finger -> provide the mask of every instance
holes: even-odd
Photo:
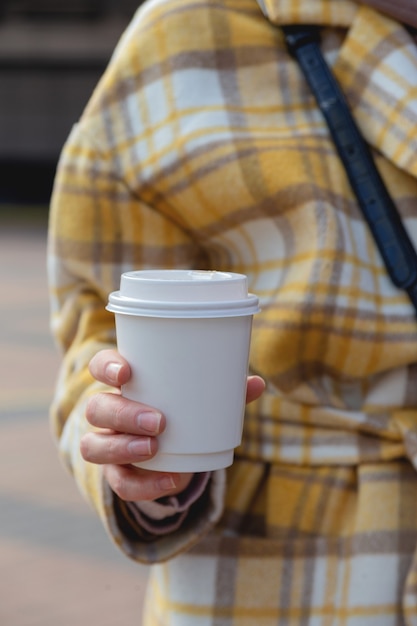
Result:
[[[104,474],[111,488],[122,500],[129,501],[149,501],[177,493],[181,475],[169,473],[155,472],[125,465],[106,465],[103,469]]]
[[[259,398],[262,394],[265,389],[266,385],[264,380],[259,376],[249,376],[247,382],[247,387],[246,402],[247,404]]]
[[[151,437],[134,437],[129,435],[97,432],[91,432],[84,435],[80,442],[80,449],[82,457],[88,462],[98,464],[125,464],[141,462],[150,458],[156,453],[158,445],[156,439]]]
[[[89,364],[89,371],[96,380],[114,386],[119,386],[126,383],[129,379],[131,374],[130,367],[126,360],[114,349],[107,349],[99,352],[92,358]]]
[[[128,399],[118,394],[112,393],[98,393],[91,397],[87,403],[86,412],[86,417],[90,424],[99,428],[106,428],[123,433],[127,433],[135,435],[150,435],[155,436],[160,434],[165,429],[165,419],[161,412],[146,405]]]

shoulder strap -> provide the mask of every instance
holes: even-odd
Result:
[[[417,313],[417,255],[395,205],[374,163],[370,149],[364,140],[351,114],[346,100],[320,49],[320,36],[318,27],[286,26],[283,30],[289,52],[296,58],[323,114],[357,200],[374,238],[392,281],[398,287],[406,290]]]

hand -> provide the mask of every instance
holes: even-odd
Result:
[[[155,408],[121,397],[120,386],[128,381],[131,374],[129,365],[116,350],[103,350],[96,354],[90,362],[90,371],[95,379],[115,388],[114,393],[98,393],[89,400],[86,412],[87,421],[96,429],[84,435],[80,442],[81,454],[86,461],[103,465],[104,475],[113,491],[122,499],[128,501],[154,500],[163,496],[177,494],[184,490],[192,479],[193,473],[172,473],[147,470],[130,465],[152,458],[156,454],[158,447],[157,436],[163,432],[166,423],[164,415]],[[264,381],[259,376],[253,376],[248,378],[246,402],[251,402],[261,395],[265,387]]]

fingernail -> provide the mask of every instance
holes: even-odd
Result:
[[[145,411],[138,414],[137,419],[137,423],[140,428],[145,431],[151,434],[155,434],[159,432],[161,420],[162,417],[160,413],[156,412]]]
[[[175,488],[176,486],[175,480],[174,480],[172,476],[164,476],[157,480],[159,489],[162,491],[169,491]]]
[[[106,376],[108,377],[110,381],[117,383],[119,374],[122,367],[122,365],[114,362],[115,363],[109,363],[106,367]]]
[[[151,438],[143,438],[141,439],[136,439],[129,442],[127,446],[129,453],[135,456],[149,456],[152,454],[151,445]]]

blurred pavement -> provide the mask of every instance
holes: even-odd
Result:
[[[46,279],[46,210],[31,209],[26,212],[0,207],[0,281],[2,296],[0,310],[0,620],[1,626],[115,626],[139,626],[147,569],[128,560],[113,546],[95,515],[79,494],[71,478],[59,461],[48,423],[48,410],[59,361],[49,333],[48,302]]]

